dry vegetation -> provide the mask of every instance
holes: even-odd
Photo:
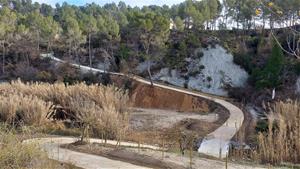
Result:
[[[285,103],[283,102],[278,102],[268,116],[269,124],[267,133],[260,133],[258,137],[259,145],[258,152],[259,158],[262,162],[266,162],[274,164],[281,164],[284,162],[300,163],[300,103],[298,102],[289,101]]]
[[[249,160],[264,164],[279,165],[285,165],[292,166],[300,163],[300,102],[296,101],[291,101],[283,102],[282,101],[275,103],[273,107],[269,105],[270,111],[267,115],[267,128],[263,131],[260,132],[255,135],[256,139],[251,149],[244,149],[241,147],[234,149],[230,152],[231,156],[235,159],[249,159]],[[247,134],[245,131],[241,131],[237,136],[237,140],[239,144],[244,143],[244,139]]]
[[[10,83],[4,83],[0,85],[0,124],[2,123],[9,127],[10,129],[0,127],[0,166],[8,169],[31,168],[41,168],[45,169],[60,168],[67,168],[52,161],[47,158],[47,154],[39,149],[39,147],[33,144],[22,144],[23,133],[10,131],[15,129],[20,130],[26,126],[33,126],[35,132],[56,124],[58,128],[60,123],[52,123],[52,120],[56,120],[61,119],[69,121],[73,126],[81,129],[81,139],[88,137],[89,133],[93,131],[93,135],[98,134],[99,137],[121,140],[125,134],[128,125],[127,108],[129,99],[127,92],[112,86],[92,85],[88,85],[81,83],[70,86],[60,83],[55,84],[41,83],[29,83],[25,84],[20,81],[14,81]]]
[[[71,120],[72,121],[82,128],[82,138],[88,136],[88,131],[92,131],[105,139],[111,138],[120,140],[124,134],[128,127],[127,107],[129,99],[127,92],[113,86],[91,85],[87,85],[83,83],[79,83],[71,86],[66,85],[62,83],[53,84],[43,83],[29,83],[25,84],[20,81],[14,81],[10,83],[5,83],[0,85],[0,121],[9,123],[10,124],[39,125],[46,121],[47,112],[50,118],[57,119]]]
[[[30,136],[28,132],[23,132],[16,134],[15,131],[4,126],[0,126],[0,164],[1,168],[10,169],[28,169],[32,168],[37,169],[66,169],[77,168],[70,165],[64,165],[53,161],[48,159],[46,152],[40,150],[38,146],[34,144],[26,144],[22,143],[22,140]]]
[[[0,111],[1,109],[0,117],[0,121],[2,121],[13,125],[14,126],[21,122],[27,125],[35,125],[37,126],[43,124],[44,121],[45,123],[46,118],[46,114],[50,107],[50,103],[48,103],[36,97],[37,96],[18,94],[8,93],[4,95],[0,95]]]

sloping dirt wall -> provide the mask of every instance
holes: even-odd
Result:
[[[136,107],[145,108],[162,109],[179,111],[186,112],[211,112],[220,106],[208,100],[200,98],[190,95],[174,91],[140,83],[141,82],[133,81],[125,77],[115,76],[110,76],[113,83],[119,87],[125,88],[129,88],[129,93],[131,101],[131,106]]]
[[[186,94],[166,89],[158,88],[160,87],[155,87],[148,85],[142,84],[138,82],[134,82],[132,85],[132,89],[130,92],[130,96],[132,103],[134,107],[148,108],[167,109],[180,111],[187,112],[209,112],[213,106],[214,103],[211,103],[207,100],[199,98]]]
[[[136,107],[143,108],[164,109],[180,111],[185,112],[211,112],[220,106],[208,100],[179,92],[161,88],[149,85],[143,84],[139,82],[130,80],[123,77],[117,76],[112,76],[111,78],[115,85],[122,87],[126,86],[130,88],[129,93],[131,101],[131,106]]]

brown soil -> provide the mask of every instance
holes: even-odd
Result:
[[[201,139],[208,134],[216,129],[228,119],[229,115],[228,111],[221,106],[206,99],[179,92],[140,83],[140,82],[133,81],[127,78],[123,77],[112,76],[112,82],[119,87],[124,87],[125,83],[129,89],[129,93],[131,101],[132,107],[135,107],[149,109],[162,109],[175,111],[185,113],[215,113],[219,115],[218,121],[212,123],[199,120],[191,119],[186,119],[179,122],[173,125],[173,127],[166,129],[159,129],[153,130],[149,129],[141,131],[132,131],[127,134],[125,139],[129,141],[151,144],[156,144],[161,145],[163,141],[167,148],[171,148],[178,147],[177,143],[178,141],[178,132],[182,133],[192,133],[197,139]]]
[[[130,88],[129,92],[133,107],[145,108],[162,109],[174,110],[178,111],[187,112],[209,112],[218,107],[218,105],[206,99],[201,98],[171,90],[144,84],[136,81],[133,81],[125,77],[115,76],[111,76],[112,81],[119,87],[128,87]]]
[[[205,137],[206,135],[215,130],[221,125],[228,119],[229,113],[223,109],[222,108],[218,108],[212,113],[218,113],[219,117],[217,121],[213,122],[208,122],[200,120],[194,119],[186,119],[182,120],[179,122],[175,123],[172,127],[164,129],[156,129],[158,128],[152,129],[150,125],[149,128],[145,130],[142,131],[138,130],[132,130],[128,132],[125,139],[128,141],[139,142],[142,144],[149,144],[153,145],[153,144],[162,146],[163,143],[165,148],[172,149],[178,149],[179,145],[178,140],[180,136],[180,133],[189,133],[196,137],[198,141],[199,140]]]
[[[140,154],[130,151],[129,151],[124,148],[116,148],[112,146],[105,146],[105,147],[100,144],[83,145],[79,145],[75,146],[71,144],[68,145],[64,145],[61,147],[65,148],[70,149],[74,151],[80,152],[97,155],[105,157],[113,160],[117,160],[130,163],[136,165],[148,167],[156,169],[185,169],[185,167],[170,162],[166,162],[155,158],[150,156]]]
[[[186,112],[209,112],[211,109],[213,103],[212,103],[207,100],[203,99],[193,96],[174,91],[151,86],[135,82],[134,84],[133,82],[133,87],[130,93],[131,99],[134,106],[135,107],[147,108],[166,109],[181,111]],[[168,98],[170,99],[165,99]]]

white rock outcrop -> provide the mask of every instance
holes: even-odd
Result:
[[[152,77],[156,80],[163,81],[171,84],[176,86],[183,87],[186,82],[186,81],[177,70],[171,70],[168,68],[164,68],[162,69],[161,69],[159,73],[156,74]]]
[[[211,47],[211,46],[206,49],[199,49],[196,53],[202,52],[204,54],[202,56],[198,54],[193,58],[187,58],[186,60],[188,63],[187,70],[188,68],[188,73],[180,73],[179,70],[169,70],[168,68],[164,68],[158,73],[154,75],[155,80],[165,81],[171,84],[183,87],[186,86],[191,89],[199,90],[204,92],[224,96],[226,96],[228,93],[225,88],[226,86],[237,87],[241,87],[245,85],[249,76],[247,72],[239,66],[233,62],[233,55],[228,52],[223,47],[219,45],[215,45],[215,47]]]

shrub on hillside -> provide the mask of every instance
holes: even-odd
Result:
[[[248,73],[251,73],[253,69],[254,66],[252,62],[252,57],[246,54],[235,53],[234,56],[234,63],[240,66],[245,69]]]
[[[30,81],[35,80],[36,75],[38,71],[35,67],[29,66],[27,63],[23,62],[22,63],[16,64],[14,70],[12,74],[13,77],[15,77],[23,79],[27,81]]]
[[[193,32],[189,32],[191,33],[188,33],[185,40],[188,48],[199,48],[201,46],[201,42],[198,35],[196,34],[198,33]]]
[[[300,73],[300,62],[296,62],[294,65],[294,71],[299,77]]]
[[[45,71],[41,71],[37,73],[35,78],[37,79],[35,80],[41,81],[45,81],[43,82],[50,81],[51,81],[52,77],[52,74],[49,72]]]
[[[258,69],[254,70],[252,74],[252,79],[254,80],[256,88],[273,88],[279,86],[281,82],[281,75],[284,65],[284,56],[282,51],[280,47],[277,43],[274,43],[273,50],[272,48],[272,53],[269,59],[268,60],[266,65],[262,70]]]
[[[87,73],[81,75],[80,80],[84,82],[89,85],[92,84],[94,84],[99,83],[100,79],[100,74],[95,74],[91,72]]]

